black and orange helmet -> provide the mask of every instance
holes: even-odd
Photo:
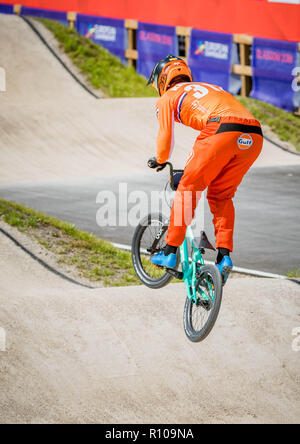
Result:
[[[153,69],[148,81],[147,85],[151,84],[158,91],[160,96],[161,96],[166,92],[170,85],[173,80],[177,77],[182,77],[186,81],[193,81],[192,75],[190,70],[188,66],[184,60],[178,57],[172,55],[168,55],[167,57],[157,62]]]

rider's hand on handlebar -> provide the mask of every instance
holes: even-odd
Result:
[[[155,157],[153,157],[147,161],[149,162],[147,163],[149,168],[156,169],[157,172],[161,171],[166,167],[166,163],[160,164],[157,161]]]

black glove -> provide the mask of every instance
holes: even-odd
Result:
[[[153,157],[147,161],[149,162],[147,163],[149,168],[156,169],[157,172],[161,171],[166,167],[166,163],[160,164],[157,162],[156,157]]]

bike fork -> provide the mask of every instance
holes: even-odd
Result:
[[[192,258],[192,263],[190,266],[189,259],[187,239],[185,238],[184,242],[180,247],[180,254],[183,273],[183,278],[185,285],[188,297],[191,300],[197,301],[195,282],[196,284],[196,265]]]

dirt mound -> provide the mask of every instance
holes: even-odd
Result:
[[[198,344],[189,343],[184,334],[182,320],[185,291],[182,284],[173,284],[157,292],[143,287],[109,288],[90,290],[69,283],[47,271],[0,233],[0,327],[6,329],[7,352],[0,352],[0,422],[58,422],[159,423],[163,421],[172,423],[299,422],[299,355],[292,348],[292,331],[299,323],[299,285],[288,281],[244,278],[229,281],[225,288],[220,316],[213,331],[205,342]]]
[[[91,96],[71,77],[23,20],[16,16],[0,15],[0,44],[1,64],[7,71],[7,92],[0,96],[0,124],[2,132],[0,141],[1,159],[1,167],[0,182],[28,181],[80,176],[111,175],[141,171],[149,174],[145,166],[146,160],[154,154],[157,129],[157,123],[154,111],[156,99],[96,99]],[[174,163],[179,167],[183,165],[194,143],[196,132],[181,125],[176,125],[176,148],[174,154]],[[257,165],[283,164],[300,162],[300,157],[291,155],[265,142],[264,154],[258,160]]]

